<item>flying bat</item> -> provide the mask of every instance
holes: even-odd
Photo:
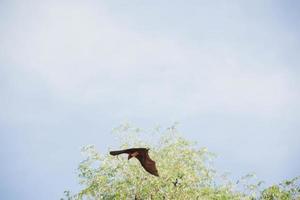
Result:
[[[155,161],[154,161],[150,158],[148,153],[149,149],[145,148],[132,148],[128,149],[115,151],[110,151],[110,154],[114,156],[117,155],[125,153],[129,154],[128,155],[128,160],[132,158],[133,157],[137,158],[140,162],[142,166],[146,171],[155,176],[159,176],[158,172],[156,168]]]

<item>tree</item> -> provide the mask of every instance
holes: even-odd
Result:
[[[226,176],[221,178],[212,167],[212,158],[214,158],[214,154],[208,152],[206,148],[197,148],[196,144],[192,143],[180,136],[175,125],[162,131],[158,127],[146,136],[141,129],[133,127],[127,124],[123,124],[112,132],[117,135],[120,142],[120,149],[131,147],[145,147],[150,148],[150,156],[156,162],[160,177],[153,176],[143,170],[137,160],[133,159],[129,161],[125,156],[113,157],[107,153],[103,155],[97,152],[94,146],[86,146],[82,150],[86,157],[80,164],[78,168],[80,182],[84,187],[81,191],[72,195],[69,191],[65,191],[65,195],[67,199],[103,199],[107,200],[112,199],[180,199],[185,200],[191,199],[224,200],[257,199],[270,200],[300,199],[300,192],[299,188],[295,183],[298,178],[292,180],[287,187],[273,186],[262,191],[260,189],[262,182],[251,184],[247,183],[243,184],[244,180],[248,179],[252,176],[246,176],[235,183],[231,182]],[[245,190],[237,189],[239,188],[246,188]],[[242,187],[238,185],[243,183]]]

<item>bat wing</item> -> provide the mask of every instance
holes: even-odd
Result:
[[[125,153],[128,153],[127,150],[120,150],[116,151],[110,151],[110,154],[114,156],[117,155]]]
[[[142,155],[137,157],[137,158],[140,162],[143,168],[148,172],[153,175],[158,176],[159,176],[155,161],[154,161],[149,157],[148,152],[144,152],[139,155]]]
[[[133,152],[137,152],[144,149],[145,148],[132,148],[128,149],[114,151],[110,151],[110,154],[114,156],[117,155],[125,153],[130,154],[135,153]]]
[[[156,167],[155,161],[154,161],[149,157],[148,153],[148,149],[144,148],[132,148],[130,149],[120,150],[114,151],[110,151],[110,154],[114,156],[117,155],[125,153],[130,154],[132,154],[136,152],[138,153],[136,157],[140,162],[143,168],[148,172],[153,175],[158,176],[159,176],[158,171]]]

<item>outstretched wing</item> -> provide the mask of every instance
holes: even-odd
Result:
[[[110,151],[110,154],[114,156],[117,155],[125,153],[128,153],[127,150],[120,150],[116,151]]]
[[[116,155],[123,154],[124,153],[131,154],[141,149],[144,149],[142,148],[129,148],[131,149],[120,150],[114,151],[110,151],[110,154],[114,156]]]
[[[154,161],[149,157],[148,152],[149,149],[143,148],[133,148],[129,149],[114,151],[110,151],[110,154],[114,156],[117,155],[125,153],[129,154],[130,156],[128,159],[132,157],[132,156],[137,158],[140,162],[143,168],[152,175],[159,176],[158,171],[156,167],[155,161]],[[137,155],[132,155],[134,154],[136,154]]]
[[[140,151],[138,156],[137,157],[137,158],[140,162],[144,169],[151,174],[157,176],[159,176],[155,161],[154,161],[149,157],[147,149],[146,151]]]

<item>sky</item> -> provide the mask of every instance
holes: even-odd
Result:
[[[155,1],[135,0],[130,1],[72,0],[0,0],[0,189],[0,199],[48,200],[61,198],[65,189],[76,191],[80,188],[76,174],[78,164],[83,158],[79,150],[83,145],[94,144],[99,151],[104,153],[116,143],[111,133],[112,129],[124,122],[129,122],[143,129],[150,129],[155,126],[167,127],[179,121],[178,129],[188,139],[218,155],[215,161],[216,168],[222,172],[230,172],[233,179],[254,171],[257,177],[268,185],[300,175],[300,56],[300,1],[255,0],[251,1],[191,1]]]

